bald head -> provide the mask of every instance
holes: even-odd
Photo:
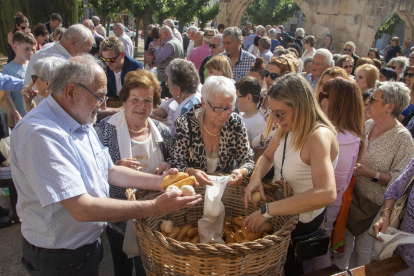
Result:
[[[74,24],[68,28],[62,36],[60,43],[72,56],[74,56],[88,53],[91,49],[94,42],[94,38],[92,32],[82,24]]]

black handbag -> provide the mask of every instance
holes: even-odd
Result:
[[[318,228],[318,229],[311,233],[298,237],[292,238],[291,243],[294,249],[295,265],[301,263],[306,260],[325,255],[328,251],[329,246],[330,238],[326,232],[326,228],[322,229]],[[285,155],[288,133],[286,135],[283,153],[282,165],[280,171],[281,176],[281,180],[284,181],[282,171],[284,163]],[[326,221],[326,208],[323,213],[324,215],[324,221]]]

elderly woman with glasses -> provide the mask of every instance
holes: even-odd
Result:
[[[343,55],[339,57],[335,64],[335,66],[339,67],[345,70],[349,77],[354,78],[351,74],[354,68],[354,62],[351,56],[347,55]]]
[[[393,70],[395,70],[399,77],[398,81],[404,82],[404,72],[406,68],[407,68],[409,64],[407,58],[400,56],[402,57],[396,57],[391,59],[387,65],[387,68],[389,68]]]
[[[344,48],[344,54],[348,55],[352,57],[354,61],[353,63],[354,67],[351,73],[353,76],[354,74],[356,64],[360,57],[355,54],[356,47],[354,43],[351,41],[349,41],[345,43]]]
[[[200,105],[193,106],[190,111],[178,118],[175,123],[176,129],[176,136],[171,160],[171,167],[176,168],[180,171],[185,171],[190,175],[195,176],[200,185],[212,185],[207,174],[213,174],[220,173],[233,175],[233,179],[227,183],[230,185],[240,185],[245,177],[249,176],[253,170],[254,166],[253,157],[253,152],[249,145],[248,134],[242,119],[238,114],[234,113],[237,96],[235,87],[233,81],[222,76],[212,76],[207,79],[202,88],[201,92],[202,96]]]
[[[51,56],[51,57],[46,58],[36,61],[33,67],[35,75],[31,75],[32,82],[22,90],[22,94],[25,102],[25,107],[27,111],[29,111],[39,104],[42,100],[46,98],[52,93],[51,82],[54,70],[60,65],[66,61],[60,58]],[[37,91],[32,88],[36,85]]]
[[[166,162],[170,156],[169,148],[171,136],[169,128],[158,121],[152,120],[149,116],[154,106],[158,105],[160,101],[161,87],[155,75],[149,71],[137,70],[128,73],[125,77],[125,82],[120,92],[119,96],[124,108],[119,112],[100,121],[96,128],[97,135],[104,146],[108,147],[110,155],[114,164],[128,167],[135,170],[139,169],[143,172],[160,175],[171,167]],[[136,275],[145,275],[140,256],[129,260],[122,249],[126,225],[126,221],[108,223],[106,231],[111,246],[111,250],[114,262],[114,267],[115,275],[132,275],[133,264],[135,261]],[[126,189],[110,185],[109,192],[111,198],[126,200]]]
[[[409,90],[403,83],[397,82],[378,83],[370,99],[366,114],[372,118],[365,122],[365,150],[360,161],[355,166],[353,175],[356,179],[349,212],[345,237],[345,252],[334,262],[339,268],[344,269],[348,267],[354,244],[357,254],[357,266],[362,266],[370,263],[371,258],[373,238],[368,234],[369,228],[383,204],[383,198],[388,186],[397,179],[414,156],[414,145],[409,131],[396,119],[402,111],[409,105]]]

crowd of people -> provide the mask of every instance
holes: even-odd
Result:
[[[198,185],[212,185],[209,174],[232,174],[228,185],[239,186],[245,177],[251,177],[244,196],[245,205],[253,204],[252,193],[259,190],[262,199],[267,200],[261,179],[284,180],[295,190],[291,198],[268,203],[245,219],[244,224],[251,232],[257,232],[262,224],[274,216],[299,214],[299,222],[291,238],[303,237],[322,227],[330,237],[337,231],[345,233],[339,244],[329,245],[338,253],[334,260],[331,252],[304,262],[296,262],[294,246],[289,246],[285,266],[285,275],[297,275],[331,266],[333,262],[341,269],[348,269],[352,251],[357,251],[357,267],[370,263],[374,239],[368,233],[373,226],[376,233],[386,231],[394,203],[402,195],[414,174],[414,46],[407,37],[402,48],[398,37],[394,37],[382,58],[378,49],[372,47],[364,58],[356,55],[357,46],[351,41],[344,43],[342,54],[333,47],[334,36],[328,33],[321,42],[302,28],[295,29],[295,37],[290,37],[281,26],[253,26],[249,23],[243,28],[220,25],[216,28],[200,30],[192,26],[182,35],[170,18],[159,26],[148,25],[144,64],[134,58],[134,48],[121,23],[113,24],[114,37],[107,37],[98,17],[63,28],[61,15],[52,14],[48,23],[35,25],[32,34],[28,18],[17,12],[14,26],[8,36],[9,62],[3,69],[0,86],[5,92],[0,107],[6,110],[2,128],[12,128],[8,151],[0,149],[2,162],[8,159],[19,198],[17,207],[22,223],[23,264],[28,271],[52,275],[68,270],[75,275],[97,275],[102,254],[101,235],[105,230],[110,243],[115,275],[131,275],[135,264],[136,275],[146,275],[140,256],[130,258],[122,251],[127,220],[161,215],[197,204],[202,200],[200,195],[181,197],[179,192],[166,192],[154,200],[126,201],[125,189],[130,188],[160,191],[162,178],[181,171],[195,177]],[[406,212],[400,230],[414,234],[414,194],[410,191]],[[412,275],[414,271],[414,246],[402,245],[397,250],[411,268],[396,275]],[[353,201],[343,201],[344,194],[352,194]],[[349,216],[341,216],[341,209],[349,210]]]

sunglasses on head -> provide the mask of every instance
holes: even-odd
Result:
[[[217,45],[215,44],[209,44],[209,47],[213,47],[211,48],[216,49]]]
[[[114,63],[115,63],[116,59],[121,55],[119,53],[116,57],[112,58],[107,58],[101,57],[101,59],[103,62]]]
[[[386,67],[394,70],[396,69],[396,66],[388,66]]]
[[[344,48],[344,51],[348,51],[351,52],[352,50],[352,48]]]
[[[410,73],[406,72],[404,75],[406,78],[407,76],[411,78],[414,76],[414,73]]]
[[[346,65],[345,64],[344,69],[352,68],[355,66],[353,65]]]
[[[327,98],[328,100],[329,96],[328,94],[324,92],[320,92],[318,96],[319,102],[320,102],[325,98]]]
[[[35,83],[38,77],[37,75],[31,75],[31,80],[32,78],[33,83]]]
[[[280,75],[275,73],[271,73],[267,70],[264,70],[264,76],[267,78],[269,75],[271,79],[274,80],[276,80],[279,76],[280,78]]]

